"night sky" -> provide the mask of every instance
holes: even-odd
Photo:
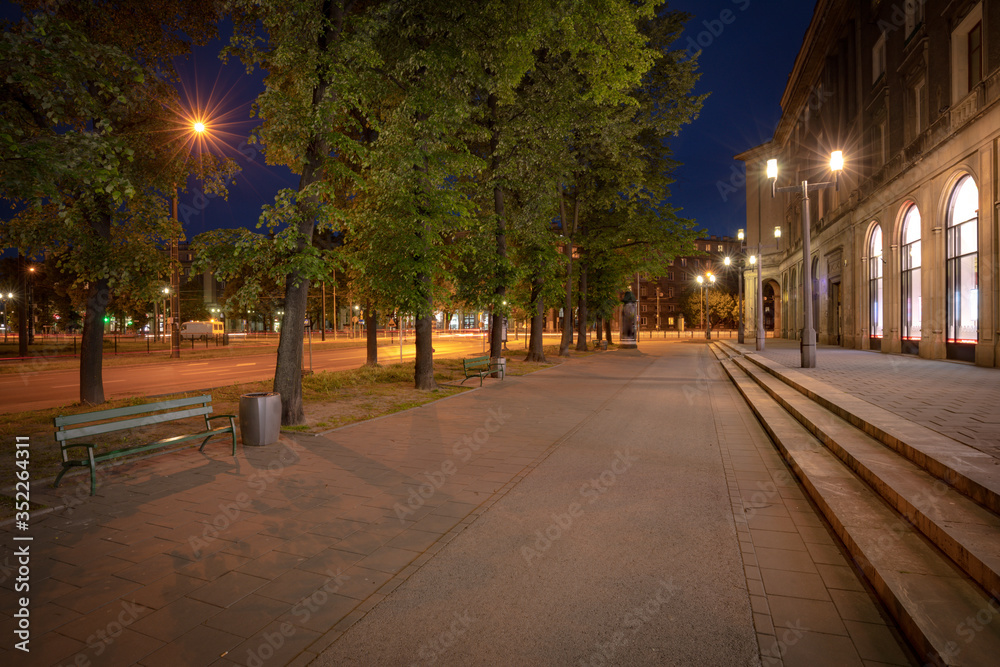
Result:
[[[699,118],[670,143],[676,159],[683,164],[677,171],[671,202],[710,233],[735,235],[736,229],[745,225],[742,165],[731,157],[770,138],[780,117],[779,101],[813,11],[814,2],[794,0],[672,0],[668,7],[693,15],[676,47],[683,49],[701,48],[700,68],[702,75],[695,92],[711,92]],[[243,169],[230,188],[229,200],[205,198],[193,180],[180,198],[180,215],[188,239],[203,231],[223,227],[255,227],[262,205],[273,201],[274,194],[283,187],[295,187],[298,178],[285,168],[268,166],[260,149],[245,142],[256,121],[249,118],[250,106],[263,84],[259,71],[249,75],[237,60],[223,66],[218,57],[221,41],[198,49],[188,62],[179,63],[184,95],[192,107],[216,109],[211,129],[218,142],[215,147],[236,159]],[[7,5],[1,15],[11,16]]]

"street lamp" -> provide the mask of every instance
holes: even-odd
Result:
[[[741,246],[738,256],[739,261],[738,288],[738,334],[737,341],[740,345],[744,343],[743,308],[743,274],[746,265],[745,244],[744,246],[745,235],[743,229],[738,229],[737,238],[740,242]],[[733,266],[733,259],[728,256],[724,258],[724,265],[728,267]]]
[[[702,306],[701,311],[703,323],[705,327],[705,335],[706,339],[711,339],[710,319],[707,316],[705,305],[705,283],[714,284],[717,278],[711,272],[707,272],[705,276],[699,275],[695,278],[701,288],[701,302]]]
[[[5,296],[0,293],[0,300],[3,304],[3,315],[4,337],[4,343],[7,343],[8,339],[9,321],[6,309],[7,301],[13,299],[13,292],[7,292]]]
[[[170,307],[171,313],[170,321],[171,329],[171,358],[180,358],[179,320],[180,312],[180,283],[179,250],[179,237],[176,233],[172,238],[170,244],[170,256],[172,268],[171,275]],[[179,229],[178,208],[179,195],[176,182],[173,189],[172,211],[175,224]],[[194,120],[191,126],[196,135],[200,135],[207,131],[204,121]]]
[[[167,327],[168,319],[167,314],[168,304],[170,301],[170,297],[171,289],[168,287],[164,287],[162,291],[164,295],[162,313],[162,325],[161,340],[165,339],[167,334]]]
[[[31,266],[27,269],[29,276],[29,281],[27,285],[27,303],[28,331],[28,344],[34,344],[34,337],[35,333],[34,324],[34,311],[35,305],[33,296],[34,276],[36,270],[35,266]]]
[[[802,192],[802,233],[803,265],[802,269],[803,283],[802,293],[804,324],[801,335],[800,348],[802,368],[816,368],[816,332],[813,324],[812,279],[810,232],[809,192],[830,188],[839,189],[839,175],[844,166],[843,151],[835,151],[831,153],[830,168],[834,175],[834,181],[809,184],[805,179],[799,185],[780,187],[776,186],[778,168],[776,159],[768,159],[766,167],[767,175],[771,182],[772,199],[776,192]],[[775,236],[780,237],[780,228],[776,228]]]

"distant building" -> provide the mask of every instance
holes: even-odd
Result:
[[[741,251],[741,242],[732,237],[713,235],[696,240],[691,254],[677,257],[664,276],[649,278],[640,276],[637,289],[634,280],[632,286],[638,301],[639,331],[677,330],[681,327],[682,298],[688,289],[697,286],[696,277],[710,272],[718,277],[721,287],[729,277],[735,286],[735,277],[728,274],[731,269],[724,264],[725,257],[736,257]],[[686,322],[684,326],[688,329],[692,328],[692,323]]]
[[[967,360],[983,366],[1000,366],[997,209],[1000,147],[1000,2],[958,0],[891,2],[870,0],[819,0],[781,100],[783,114],[772,140],[736,156],[746,162],[747,242],[754,250],[759,238],[763,251],[762,276],[765,299],[774,305],[768,326],[780,337],[797,339],[803,326],[802,294],[812,294],[814,324],[819,343],[938,359]],[[779,163],[778,186],[832,180],[827,158],[833,150],[842,150],[847,163],[838,188],[810,193],[812,290],[802,291],[802,194],[779,194],[772,199],[764,163],[774,157]],[[746,272],[748,291],[754,296],[757,274]],[[757,305],[751,297],[746,311],[751,323]],[[772,229],[781,227],[782,237],[776,243]]]

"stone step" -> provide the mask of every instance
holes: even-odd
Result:
[[[1000,606],[913,525],[902,517],[776,401],[739,366],[728,358],[722,358],[721,363],[814,501],[823,513],[902,631],[921,658],[935,664],[952,665],[974,665],[993,664],[1000,653],[1000,622],[990,623],[1000,611]]]
[[[994,597],[1000,597],[1000,517],[842,419],[745,359],[737,357],[732,360],[737,365],[889,504]]]
[[[993,512],[1000,514],[1000,463],[993,457],[926,427],[922,426],[807,375],[800,370],[786,367],[758,354],[745,354],[727,341],[717,341],[727,356],[742,356],[828,410],[892,449]]]

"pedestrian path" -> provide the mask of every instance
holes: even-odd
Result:
[[[218,452],[187,450],[117,467],[102,480],[97,497],[88,497],[85,478],[68,479],[60,490],[34,489],[33,499],[65,507],[30,520],[31,653],[26,656],[3,643],[0,662],[17,665],[97,665],[506,664],[862,664],[866,661],[907,665],[909,659],[876,604],[704,344],[653,343],[638,353],[612,352],[582,359],[318,437],[285,434],[277,446],[243,449],[235,460]],[[12,637],[16,604],[11,525],[3,528],[2,637]]]
[[[1000,459],[1000,370],[974,366],[967,363],[924,359],[910,355],[898,355],[828,346],[818,346],[816,369],[800,369],[799,342],[780,339],[767,339],[762,355],[789,368],[795,368],[810,376],[898,415]],[[745,353],[756,353],[754,343],[740,345],[726,339],[725,343]]]

